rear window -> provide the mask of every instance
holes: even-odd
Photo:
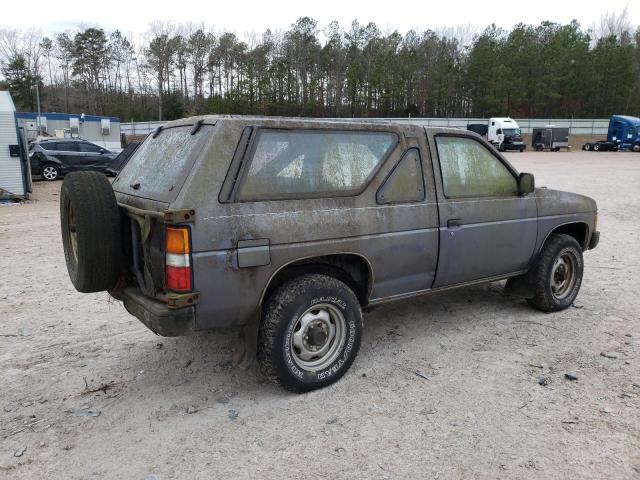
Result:
[[[356,194],[364,187],[382,161],[397,144],[397,136],[390,132],[299,130],[274,130],[264,129],[259,132],[251,155],[249,167],[239,192],[238,200],[249,200],[297,198],[308,198]]]
[[[178,127],[163,129],[156,138],[151,135],[140,145],[125,166],[114,182],[114,189],[119,192],[141,197],[164,201],[170,201],[176,196],[191,168],[195,157],[199,150],[198,146],[208,133],[209,127],[205,125],[192,135],[192,126]]]

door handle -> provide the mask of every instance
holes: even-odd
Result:
[[[462,225],[462,220],[458,218],[453,218],[455,219],[449,219],[447,222],[447,228],[452,229],[460,228]]]

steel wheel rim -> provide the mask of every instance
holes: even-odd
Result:
[[[550,284],[551,290],[554,297],[559,300],[562,300],[569,296],[572,291],[576,281],[576,262],[574,256],[568,253],[563,253],[557,257],[551,269]]]
[[[77,252],[78,245],[76,223],[74,210],[69,201],[67,208],[67,222],[69,238],[71,249],[71,259],[74,265],[77,264],[78,253]]]
[[[57,178],[57,170],[53,167],[48,166],[43,169],[42,174],[43,177],[48,180],[53,180]]]
[[[337,359],[346,341],[347,333],[345,317],[339,309],[333,305],[324,303],[315,305],[307,309],[296,321],[290,339],[290,349],[292,357],[297,366],[304,370],[313,372],[325,369]]]

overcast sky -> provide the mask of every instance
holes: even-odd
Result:
[[[0,12],[0,28],[19,29],[37,28],[47,34],[91,26],[100,26],[109,31],[119,29],[124,33],[142,34],[149,29],[149,23],[155,20],[182,22],[204,23],[219,31],[232,31],[245,39],[248,32],[262,33],[266,28],[287,29],[298,17],[308,16],[317,20],[321,31],[331,20],[336,20],[346,29],[354,18],[362,23],[375,22],[383,32],[397,29],[403,33],[412,28],[419,31],[459,25],[471,25],[480,29],[492,23],[507,29],[520,22],[536,24],[543,20],[566,23],[575,18],[586,28],[596,22],[606,10],[620,12],[627,4],[632,25],[640,25],[640,8],[631,8],[638,0],[565,1],[559,0],[514,1],[464,0],[430,2],[426,0],[378,1],[323,0],[308,2],[301,0],[244,0],[240,1],[190,0],[159,0],[146,2],[139,0],[82,0],[63,2],[51,0],[30,0],[25,3],[7,0],[3,2]]]

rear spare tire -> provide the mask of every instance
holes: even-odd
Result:
[[[73,285],[79,292],[88,293],[108,290],[115,285],[121,272],[122,258],[121,232],[120,217],[117,202],[111,185],[105,175],[97,172],[75,172],[66,176],[61,189],[60,201],[61,228],[64,251],[68,272]]]

